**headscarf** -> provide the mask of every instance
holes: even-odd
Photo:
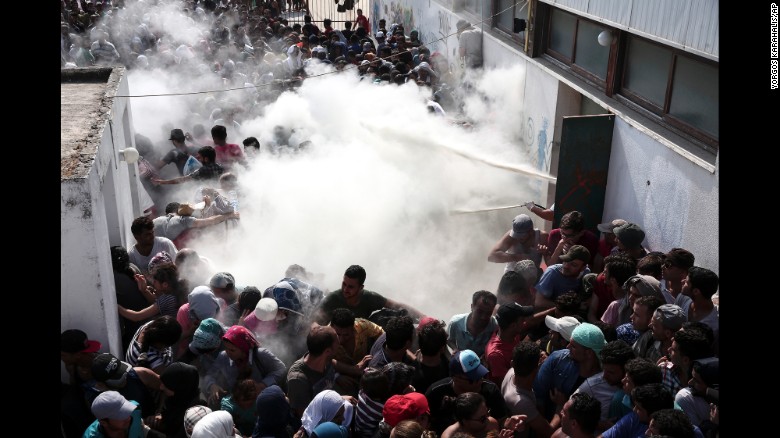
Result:
[[[222,339],[230,342],[240,349],[246,355],[247,362],[252,355],[252,353],[259,345],[253,334],[244,326],[234,325],[228,329]]]
[[[164,251],[160,251],[155,255],[151,258],[148,264],[148,272],[153,273],[155,268],[160,265],[164,263],[173,263],[173,260],[168,252]]]
[[[338,425],[332,422],[325,422],[316,427],[312,432],[319,438],[348,438],[348,431],[344,426]]]
[[[232,415],[228,412],[223,410],[219,410],[208,414],[198,421],[193,430],[192,434],[192,438],[234,438],[234,423]]]
[[[176,436],[184,426],[184,417],[187,409],[200,403],[199,396],[200,392],[199,387],[199,374],[197,368],[191,365],[180,362],[173,362],[160,375],[160,380],[166,387],[174,392],[174,395],[166,398],[161,412],[163,432],[169,436]]]
[[[290,407],[284,393],[280,387],[275,384],[264,389],[258,396],[256,400],[256,408],[257,418],[252,437],[265,437],[288,438],[287,427],[290,423],[292,419]]]
[[[302,426],[310,437],[315,427],[325,422],[331,421],[336,415],[342,406],[345,408],[343,426],[349,427],[352,419],[353,409],[352,404],[345,400],[336,392],[332,390],[324,390],[316,395],[304,411],[302,418]]]
[[[189,315],[191,319],[199,321],[209,318],[215,318],[219,310],[220,305],[215,295],[208,286],[201,285],[194,288],[188,296],[189,310]]]
[[[190,349],[207,350],[211,350],[220,347],[222,337],[226,332],[226,328],[217,320],[213,318],[208,318],[201,321],[200,324],[193,334],[193,338],[189,345]]]

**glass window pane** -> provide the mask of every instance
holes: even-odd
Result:
[[[632,36],[629,41],[623,87],[645,98],[660,107],[664,107],[666,89],[672,57],[671,51],[662,47],[648,43]]]
[[[708,132],[718,139],[719,133],[718,125],[719,117],[719,81],[718,68],[683,56],[678,56],[675,69],[669,114],[682,120],[699,129]]]
[[[464,3],[464,9],[477,15],[481,13],[479,2],[481,0],[465,0]]]
[[[511,7],[517,0],[499,0],[498,5],[498,10],[495,12],[505,11],[498,15],[498,27],[506,30],[511,32],[513,27],[514,10],[515,8]],[[507,10],[505,9],[510,8]]]
[[[577,37],[576,54],[574,58],[574,63],[604,80],[606,79],[610,48],[609,46],[605,47],[598,44],[598,34],[607,28],[580,19],[577,31]]]
[[[563,12],[557,9],[553,9],[551,19],[551,31],[549,48],[565,56],[566,58],[571,59],[573,55],[574,31],[575,31],[576,19],[573,15]]]

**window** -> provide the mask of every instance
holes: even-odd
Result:
[[[614,30],[595,22],[555,8],[550,8],[543,53],[561,63],[574,74],[601,89],[608,96],[613,96],[626,103],[657,116],[658,123],[699,142],[704,149],[716,151],[718,147],[719,125],[719,71],[717,62],[712,62],[683,51],[624,32]],[[616,42],[607,48],[598,44],[598,34],[605,30],[611,30],[616,36]]]
[[[514,33],[514,19],[520,19],[527,20],[528,14],[528,0],[493,0],[493,13],[495,17],[493,22],[493,26],[498,29],[509,34],[514,38],[524,42],[526,37],[527,30],[518,33]]]
[[[550,21],[549,43],[547,47],[547,53],[570,66],[576,72],[601,86],[605,87],[609,63],[610,47],[599,46],[597,38],[599,33],[608,29],[603,26],[557,9],[553,9],[551,14]]]
[[[480,16],[482,11],[481,8],[481,0],[463,0],[463,9],[475,15]]]
[[[719,133],[718,124],[719,81],[717,65],[699,60],[692,55],[629,35],[627,39],[624,73],[619,93],[631,101],[661,117],[671,125],[702,140],[712,146],[717,146]]]

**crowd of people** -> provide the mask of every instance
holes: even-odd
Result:
[[[71,376],[62,393],[63,436],[312,437],[389,437],[407,434],[430,437],[635,437],[639,436],[718,437],[719,345],[718,275],[695,264],[694,254],[682,248],[648,252],[642,245],[645,235],[640,225],[620,219],[597,225],[601,237],[586,229],[579,211],[570,211],[550,233],[538,231],[527,213],[515,216],[510,230],[488,251],[487,261],[507,264],[495,290],[474,291],[465,313],[453,315],[447,322],[430,317],[399,298],[364,289],[367,273],[359,264],[346,268],[340,288],[330,292],[318,276],[294,264],[277,283],[265,287],[239,286],[231,272],[219,271],[194,250],[165,236],[175,226],[168,224],[158,236],[158,222],[187,217],[174,213],[156,218],[138,216],[130,226],[136,243],[129,248],[111,247],[124,356],[114,357],[78,328],[61,333],[61,358]]]
[[[716,273],[696,265],[694,253],[679,247],[647,251],[643,226],[618,218],[594,227],[577,211],[565,212],[557,227],[548,232],[536,228],[529,214],[516,215],[509,230],[487,251],[486,263],[505,263],[504,274],[462,303],[463,311],[443,322],[407,304],[402,297],[364,289],[368,273],[358,264],[345,268],[340,287],[333,290],[307,268],[294,264],[272,285],[241,285],[227,266],[214,266],[196,245],[200,235],[218,224],[237,226],[241,196],[238,181],[262,148],[255,137],[246,137],[241,145],[227,141],[240,130],[240,109],[273,97],[258,90],[252,104],[233,107],[204,98],[200,112],[205,116],[189,130],[166,125],[163,145],[137,135],[141,179],[153,205],[130,225],[135,244],[110,248],[124,355],[116,358],[77,326],[61,332],[61,356],[71,380],[62,384],[61,413],[63,437],[360,437],[371,438],[596,437],[713,437],[719,434],[719,279]],[[450,72],[424,46],[416,33],[381,21],[374,34],[361,10],[355,24],[336,31],[329,21],[321,32],[309,17],[303,25],[288,26],[276,1],[244,4],[191,1],[179,12],[195,23],[209,23],[200,45],[181,45],[137,8],[145,3],[62,1],[62,66],[123,63],[132,70],[175,64],[200,70],[191,60],[209,60],[206,69],[226,85],[304,80],[307,62],[331,63],[342,69],[352,64],[370,80],[433,86]],[[273,153],[307,147],[281,128]],[[203,201],[194,205],[169,188],[188,183]],[[550,211],[528,201],[528,212],[551,221]],[[471,47],[476,37],[467,22],[456,25]],[[469,67],[479,67],[481,61],[472,54],[464,58]]]

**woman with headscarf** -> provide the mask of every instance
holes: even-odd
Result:
[[[321,424],[314,429],[312,433],[312,438],[349,438],[349,432],[345,426],[336,424],[332,422],[326,422]]]
[[[206,404],[200,399],[199,376],[197,369],[191,365],[179,362],[174,362],[166,368],[160,376],[161,383],[160,390],[165,396],[161,413],[146,419],[146,423],[155,429],[160,431],[173,438],[182,438],[187,437],[184,428],[184,418],[186,410],[193,406]]]
[[[196,423],[191,436],[193,438],[233,438],[240,435],[235,431],[232,415],[225,411],[215,411],[206,415]]]
[[[282,389],[276,385],[272,385],[263,390],[256,399],[256,406],[257,418],[252,437],[255,438],[287,438],[291,435],[291,431],[296,430],[300,426],[300,422],[293,417],[290,405]]]
[[[325,390],[317,394],[305,410],[301,420],[302,424],[300,429],[296,433],[294,438],[311,437],[314,429],[321,424],[325,422],[331,422],[348,428],[351,424],[353,413],[353,407],[351,403],[345,400],[336,392],[332,390]]]
[[[251,378],[257,383],[259,392],[271,385],[279,385],[285,376],[286,365],[270,351],[259,346],[258,342],[252,333],[246,328],[242,326],[231,326],[222,338],[225,350],[220,353],[208,373],[205,382],[210,407],[219,409],[221,398],[228,393],[241,378]]]

